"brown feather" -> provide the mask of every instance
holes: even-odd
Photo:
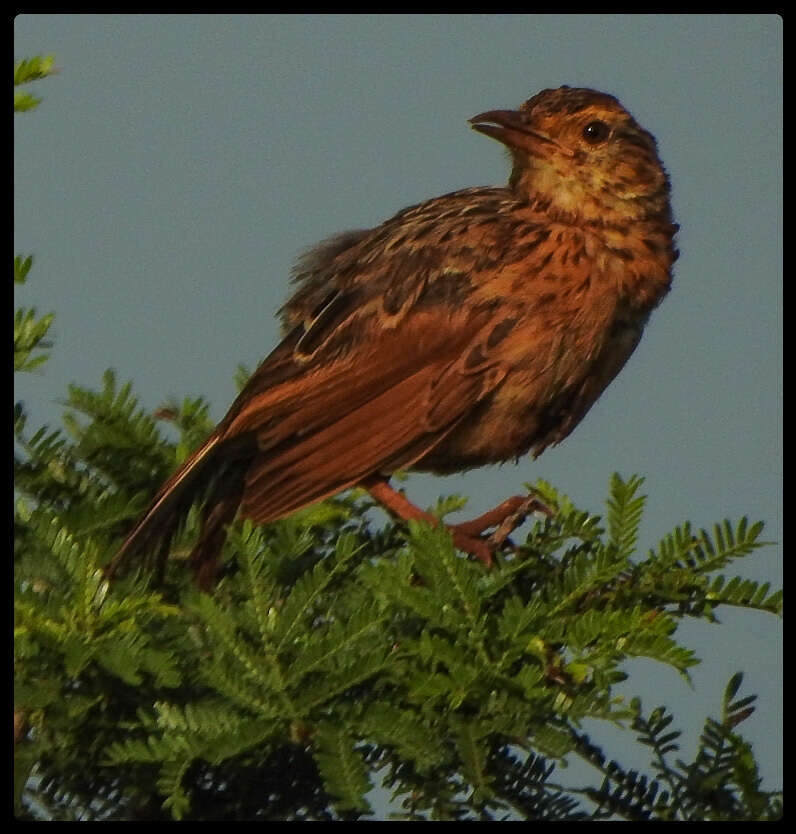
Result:
[[[259,523],[280,517],[356,483],[376,472],[409,467],[444,438],[471,409],[497,386],[506,372],[488,368],[478,373],[462,374],[443,364],[426,366],[321,428],[315,427],[281,452],[267,444],[268,453],[257,455],[248,472],[241,510],[243,515]]]
[[[450,472],[509,459],[559,442],[573,430],[635,349],[650,313],[668,291],[676,253],[667,176],[657,156],[655,141],[612,96],[591,90],[563,87],[538,93],[516,111],[492,110],[472,119],[475,129],[502,142],[512,152],[513,168],[507,188],[470,188],[411,206],[378,227],[335,235],[302,255],[294,271],[295,293],[280,311],[285,330],[283,341],[262,363],[209,439],[165,484],[116,557],[159,543],[163,551],[194,501],[205,501],[201,531],[192,559],[203,583],[210,582],[226,525],[237,511],[259,523],[274,519],[355,484],[370,483],[400,467]],[[488,561],[485,543],[471,551]]]

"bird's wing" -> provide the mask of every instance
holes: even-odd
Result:
[[[241,507],[244,515],[260,523],[277,518],[377,474],[412,465],[449,434],[505,378],[508,368],[487,341],[495,323],[497,298],[476,300],[481,270],[496,271],[493,258],[465,242],[469,224],[493,218],[503,193],[487,188],[445,197],[445,221],[439,222],[440,210],[435,201],[410,209],[373,231],[343,234],[305,255],[295,274],[300,287],[282,311],[285,324],[292,328],[282,344],[262,363],[219,427],[223,442],[247,434],[255,436],[258,451],[247,469]],[[478,240],[487,236],[489,227],[481,225]],[[480,215],[472,211],[475,198]]]
[[[474,189],[446,197],[443,223],[435,200],[406,210],[375,230],[344,233],[320,245],[303,256],[293,274],[299,288],[281,312],[287,334],[283,342],[264,360],[206,443],[164,484],[146,515],[128,538],[117,557],[159,540],[167,543],[193,502],[204,498],[207,550],[217,550],[216,534],[232,516],[239,500],[244,515],[258,522],[274,519],[357,483],[372,474],[409,466],[450,433],[500,382],[508,371],[492,354],[487,341],[493,323],[495,299],[474,303],[477,270],[481,267],[479,248],[461,243],[469,223],[489,221],[506,196],[497,189]]]
[[[283,348],[275,351],[273,366],[267,359],[242,395],[223,429],[222,443],[241,435],[254,435],[258,451],[247,470],[241,508],[244,515],[259,523],[281,516],[352,485],[377,472],[388,472],[410,465],[446,436],[503,378],[507,370],[484,354],[482,333],[490,320],[489,311],[453,310],[439,307],[408,313],[395,328],[380,328],[376,315],[362,321],[359,314],[332,328],[334,335],[354,346],[326,360],[316,355],[311,363],[287,359]],[[365,330],[348,339],[338,331],[347,327]],[[294,339],[294,357],[302,339]]]

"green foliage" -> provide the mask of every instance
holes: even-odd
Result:
[[[235,371],[234,378],[235,385],[238,392],[242,391],[252,374],[251,370],[246,366],[244,364],[240,363]]]
[[[53,345],[45,339],[55,317],[52,313],[37,318],[36,308],[22,309],[15,310],[14,325],[14,370],[30,372],[47,361],[49,353],[44,352]],[[14,261],[14,284],[24,284],[33,264],[33,257],[15,256]]]
[[[35,57],[17,62],[14,66],[14,87],[35,81],[56,73],[53,56],[35,56]],[[42,100],[27,93],[21,93],[14,91],[14,112],[25,112],[36,108]]]
[[[21,256],[15,256],[14,261],[14,283],[25,283],[28,273],[32,267],[33,263],[33,256],[31,255],[25,258]]]
[[[15,622],[15,716],[24,716],[28,740],[16,762],[17,799],[24,787],[23,778],[58,750],[65,766],[80,770],[100,752],[86,747],[85,740],[92,723],[106,724],[111,702],[116,710],[122,690],[129,694],[148,680],[155,689],[176,687],[181,680],[176,654],[158,637],[166,622],[180,613],[140,584],[129,595],[111,593],[98,562],[100,554],[96,540],[85,539],[80,543],[56,514],[41,508],[31,511],[22,500],[17,505],[16,524],[17,528],[14,614]]]
[[[54,314],[51,313],[37,319],[35,307],[27,310],[19,309],[15,312],[14,327],[14,371],[31,371],[46,361],[49,354],[45,353],[32,354],[38,349],[49,348],[53,345],[44,339],[54,319]]]
[[[639,702],[632,704],[637,714],[632,724],[640,743],[651,748],[653,755],[652,768],[656,777],[652,780],[633,771],[625,771],[613,761],[606,766],[603,757],[583,739],[583,751],[604,774],[605,778],[599,790],[588,789],[586,793],[597,805],[594,815],[617,816],[637,820],[775,820],[782,816],[782,793],[763,791],[751,747],[733,728],[752,714],[755,695],[732,701],[742,684],[743,674],[736,673],[725,690],[721,720],[707,717],[695,756],[691,762],[669,761],[669,754],[677,751],[680,732],[669,730],[674,718],[662,707],[658,707],[647,717],[642,716]]]
[[[138,774],[109,814],[128,817],[148,790],[147,809],[160,793],[160,810],[177,818],[208,818],[207,793],[230,814],[250,813],[226,795],[233,777],[261,778],[275,756],[306,755],[313,763],[302,791],[317,799],[310,818],[352,818],[370,811],[368,794],[377,772],[405,818],[463,819],[517,816],[534,819],[627,818],[764,818],[777,815],[777,796],[761,790],[750,750],[733,728],[751,712],[751,698],[727,706],[723,723],[709,720],[693,764],[664,764],[673,740],[660,710],[643,720],[638,703],[626,703],[613,692],[627,657],[651,657],[683,674],[699,660],[675,639],[683,617],[715,621],[715,607],[729,605],[781,612],[781,595],[729,581],[720,587],[707,571],[756,552],[761,527],[744,522],[692,536],[681,526],[644,560],[633,562],[641,479],[611,480],[609,532],[545,483],[537,487],[557,513],[534,524],[525,542],[490,570],[457,554],[446,531],[419,524],[373,532],[365,516],[371,504],[355,492],[259,529],[246,522],[231,526],[223,578],[213,597],[190,590],[177,543],[161,593],[148,592],[138,579],[108,586],[99,568],[113,553],[109,533],[124,515],[108,484],[124,481],[107,461],[125,450],[123,426],[154,459],[176,461],[178,442],[166,441],[109,373],[100,392],[72,388],[68,402],[91,420],[56,442],[41,439],[35,446],[40,455],[81,464],[85,485],[60,502],[44,501],[34,511],[18,506],[18,708],[26,712],[31,740],[63,721],[82,728],[100,709],[115,716],[101,736],[92,791],[105,798],[121,774]],[[654,752],[654,779],[601,763],[604,758],[577,729],[586,717],[633,728]],[[551,781],[556,760],[581,755],[604,774],[602,787],[573,791]],[[29,756],[37,741],[26,748],[31,772],[69,789],[69,801],[88,814],[92,803],[65,763]],[[194,400],[162,410],[172,424],[190,432],[203,408]],[[721,790],[696,792],[686,803],[672,785],[712,784],[721,776]],[[276,805],[287,818],[301,818],[306,806],[285,808],[282,795]],[[96,511],[90,525],[78,509],[85,495]],[[660,582],[662,564],[676,578]],[[257,813],[271,817],[268,802]],[[197,535],[191,522],[184,537]]]
[[[730,682],[719,719],[707,718],[692,761],[671,760],[680,738],[663,706],[648,713],[616,694],[629,657],[649,657],[685,676],[698,661],[677,632],[684,619],[717,623],[716,610],[729,606],[781,614],[782,593],[725,572],[761,548],[762,523],[725,522],[697,533],[681,524],[644,556],[637,550],[644,499],[639,477],[611,479],[605,524],[543,481],[532,488],[554,515],[535,522],[517,549],[501,551],[490,569],[455,552],[448,531],[421,524],[375,526],[368,497],[357,489],[260,528],[243,521],[230,525],[218,587],[212,596],[196,592],[183,562],[198,533],[195,512],[172,542],[164,575],[155,583],[142,563],[109,584],[102,571],[156,489],[213,427],[202,399],[169,402],[150,415],[109,369],[98,387],[69,386],[62,428],[29,428],[24,406],[15,404],[15,808],[19,817],[41,819],[359,819],[372,811],[375,785],[390,791],[393,816],[405,819],[772,819],[781,815],[781,795],[763,789],[751,748],[737,728],[752,713],[754,696],[739,697],[740,675]],[[650,774],[639,774],[606,757],[580,730],[584,718],[608,722],[650,750]],[[48,323],[22,310],[15,318],[15,370],[40,366]],[[593,766],[599,784],[574,789],[554,780],[559,766],[576,757]],[[23,81],[44,76],[53,66],[42,61],[14,69]],[[440,518],[463,505],[463,497],[441,498],[433,512]],[[14,282],[24,284],[33,259],[17,257]]]

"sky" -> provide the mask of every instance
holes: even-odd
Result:
[[[304,249],[338,231],[376,226],[406,206],[464,187],[505,184],[509,167],[499,145],[469,129],[467,118],[486,110],[513,108],[541,89],[566,84],[611,92],[656,138],[671,179],[679,249],[672,291],[654,314],[633,357],[572,435],[543,456],[445,478],[414,474],[404,486],[421,506],[453,492],[469,496],[467,516],[475,516],[542,476],[590,512],[602,513],[611,472],[643,475],[648,504],[639,544],[643,554],[675,526],[689,519],[697,529],[725,519],[765,520],[764,539],[775,542],[732,568],[745,578],[782,583],[782,19],[772,15],[583,15],[389,16],[21,15],[15,19],[14,59],[53,54],[60,74],[29,87],[44,100],[36,112],[15,116],[15,254],[35,254],[30,281],[16,292],[16,304],[56,312],[53,355],[40,374],[15,379],[15,398],[24,400],[33,424],[58,424],[68,383],[99,387],[104,369],[113,367],[120,381],[132,380],[141,404],[152,410],[168,398],[205,396],[219,420],[235,395],[233,375],[239,362],[253,368],[278,342],[275,312],[288,296],[290,265]],[[668,667],[637,660],[623,693],[641,696],[646,709],[666,703],[687,740],[694,740],[707,714],[718,716],[724,686],[735,671],[746,672],[743,694],[758,693],[758,711],[739,728],[753,742],[767,788],[782,786],[782,634],[780,621],[767,614],[722,609],[722,626],[686,622],[677,634],[704,662],[692,670],[693,689]],[[645,750],[634,760],[625,740],[616,752],[636,767],[646,766]],[[590,724],[594,738],[611,746],[617,732]]]

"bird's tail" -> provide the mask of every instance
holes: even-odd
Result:
[[[204,498],[204,508],[200,538],[191,555],[190,562],[196,573],[198,585],[205,589],[211,587],[215,576],[216,558],[224,540],[224,526],[233,519],[241,498],[245,472],[245,461],[215,432],[182,465],[165,483],[158,492],[148,510],[126,539],[106,569],[106,576],[112,577],[127,557],[147,551],[156,552],[160,572],[163,567],[170,542],[183,523],[192,505]]]

